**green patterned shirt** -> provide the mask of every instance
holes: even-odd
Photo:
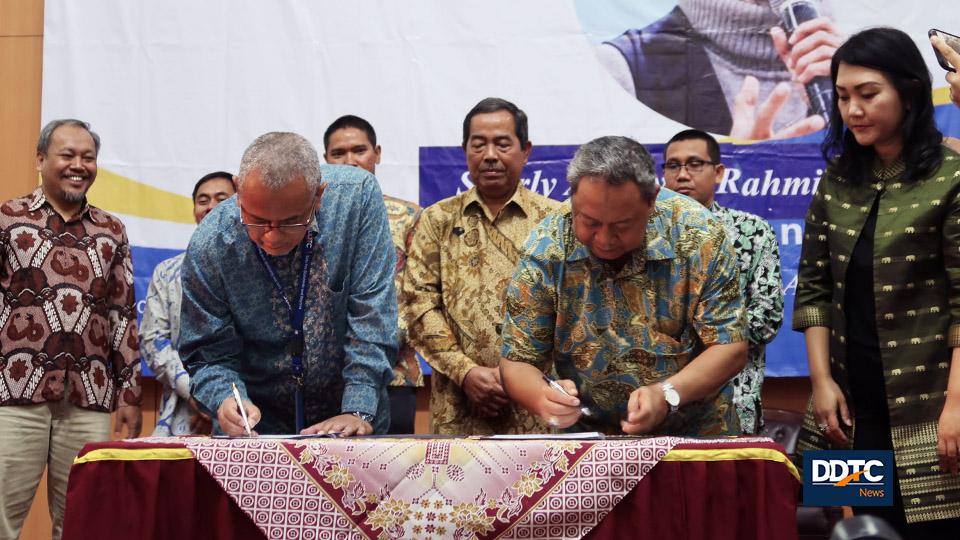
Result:
[[[743,294],[747,320],[748,358],[746,366],[732,381],[734,389],[734,404],[739,415],[743,432],[749,434],[758,433],[762,425],[762,412],[761,393],[765,369],[765,346],[776,337],[783,321],[784,299],[780,266],[779,245],[773,228],[762,218],[750,213],[720,206],[715,201],[710,208],[715,217],[723,223],[737,254],[740,276],[740,284]]]

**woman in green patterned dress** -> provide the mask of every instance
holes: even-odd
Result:
[[[934,122],[930,75],[920,53],[909,35],[891,28],[873,28],[854,35],[835,52],[830,68],[835,91],[830,127],[822,148],[828,167],[807,213],[793,321],[794,330],[804,330],[813,393],[799,449],[832,449],[894,450],[896,466],[892,507],[854,508],[855,513],[872,513],[887,519],[906,538],[960,538],[960,479],[957,475],[957,454],[960,437],[960,293],[960,155],[942,145],[943,137]]]

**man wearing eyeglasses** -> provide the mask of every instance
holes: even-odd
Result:
[[[511,398],[555,427],[616,433],[694,436],[739,435],[739,419],[732,406],[731,378],[742,369],[746,359],[745,326],[735,256],[724,229],[700,204],[659,187],[651,156],[642,145],[625,137],[602,137],[579,147],[567,170],[571,199],[537,225],[525,243],[521,259],[506,292],[501,369],[504,389]],[[553,367],[565,392],[561,392],[543,378]]]
[[[761,391],[765,366],[765,345],[774,339],[783,321],[783,294],[780,267],[779,247],[775,233],[769,223],[753,214],[720,206],[714,199],[715,186],[722,180],[724,172],[719,145],[713,137],[702,131],[690,129],[678,133],[671,138],[664,150],[664,178],[667,187],[692,198],[710,210],[724,225],[737,253],[740,273],[740,284],[747,313],[748,359],[746,366],[733,380],[735,404],[743,433],[758,433],[762,425]]]
[[[337,433],[344,436],[386,432],[390,420],[386,388],[397,353],[396,321],[397,313],[393,276],[395,257],[382,196],[374,176],[359,168],[321,165],[315,148],[298,134],[273,132],[258,137],[244,152],[237,178],[237,196],[219,205],[200,224],[189,245],[183,265],[183,300],[179,352],[190,377],[194,398],[215,414],[215,431],[233,435],[264,433]],[[235,384],[240,403],[233,397]]]

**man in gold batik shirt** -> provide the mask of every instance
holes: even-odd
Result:
[[[390,230],[396,252],[395,285],[398,297],[399,322],[398,327],[399,348],[398,359],[393,371],[393,377],[387,389],[390,402],[391,423],[388,434],[413,434],[415,429],[416,390],[424,385],[422,370],[415,352],[407,340],[406,326],[403,319],[402,277],[414,226],[422,209],[415,203],[383,194]],[[376,166],[380,163],[381,151],[374,128],[367,120],[354,115],[344,115],[329,125],[324,134],[324,158],[327,163],[347,165],[361,168],[376,176]]]
[[[498,330],[503,316],[504,293],[518,260],[521,246],[531,229],[560,204],[528,190],[520,184],[520,176],[531,151],[525,113],[510,102],[497,98],[487,98],[478,103],[466,116],[463,127],[463,145],[473,189],[437,203],[424,210],[411,245],[403,287],[409,339],[433,368],[431,403],[431,430],[437,434],[456,435],[545,432],[550,428],[506,397],[500,380],[499,365],[501,341]]]

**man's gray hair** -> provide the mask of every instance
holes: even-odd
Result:
[[[571,194],[575,194],[582,177],[598,177],[613,185],[620,185],[629,182],[636,182],[645,200],[651,203],[656,196],[658,185],[652,157],[641,144],[629,138],[621,136],[605,136],[593,140],[581,146],[577,151],[567,169],[567,177]]]
[[[299,176],[303,176],[310,191],[314,191],[319,187],[321,180],[319,157],[313,145],[301,135],[289,132],[270,132],[260,136],[251,143],[243,154],[237,178],[237,188],[240,189],[249,173],[255,170],[259,171],[264,185],[274,191],[282,188]]]
[[[73,126],[85,129],[90,135],[94,141],[96,154],[98,154],[101,146],[101,141],[99,135],[91,130],[89,123],[76,119],[66,118],[68,119],[56,119],[49,122],[43,127],[40,133],[37,144],[37,154],[46,154],[50,144],[53,132],[58,128],[62,126]]]

